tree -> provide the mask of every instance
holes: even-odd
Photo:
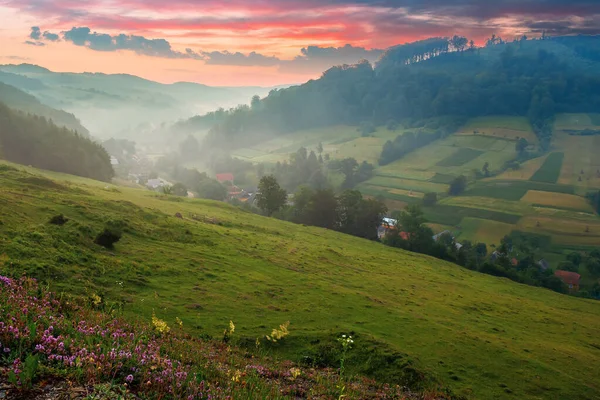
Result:
[[[258,187],[258,192],[256,196],[257,206],[269,216],[278,211],[286,204],[287,198],[287,192],[281,188],[275,177],[272,175],[262,177]]]
[[[521,155],[527,148],[529,146],[529,142],[524,138],[520,138],[517,142],[515,146],[516,151]]]
[[[317,146],[317,151],[320,156],[321,156],[324,150],[323,147],[322,142],[319,142]]]
[[[190,135],[180,144],[180,153],[183,159],[187,161],[192,160],[196,158],[200,155],[200,145],[197,139],[194,136]]]
[[[253,110],[257,110],[260,106],[260,98],[258,95],[254,95],[251,100],[251,109]]]
[[[461,175],[453,180],[450,185],[450,187],[448,193],[453,196],[455,196],[459,195],[465,191],[467,187],[467,179],[465,176]]]
[[[171,189],[172,189],[172,193],[177,196],[186,197],[188,191],[186,186],[182,183],[177,182],[179,183],[174,184]]]
[[[361,132],[361,136],[366,137],[370,136],[370,134],[375,132],[377,130],[372,122],[365,121],[360,124],[359,131]]]
[[[578,267],[571,262],[569,261],[564,261],[559,264],[557,269],[560,270],[574,272],[578,272]]]
[[[396,120],[392,119],[391,119],[387,122],[386,126],[387,130],[392,131],[396,131],[398,128],[398,124]]]
[[[579,267],[581,263],[583,258],[580,252],[572,252],[566,256],[567,260],[577,267]]]
[[[112,249],[114,247],[114,243],[118,242],[122,238],[122,234],[120,230],[112,227],[106,227],[103,231],[96,236],[94,243],[99,245],[108,249]]]
[[[489,166],[489,162],[485,162],[485,163],[482,169],[482,172],[485,177],[489,177],[490,175]]]
[[[429,192],[431,193],[426,193],[423,198],[422,202],[424,207],[430,207],[434,206],[437,202],[437,193],[433,192]]]
[[[198,195],[201,198],[212,200],[222,201],[226,199],[227,195],[227,190],[222,184],[217,181],[213,179],[207,179],[197,184],[199,185],[195,188]]]
[[[166,185],[162,187],[162,193],[166,195],[170,195],[173,194],[173,190],[172,186],[170,186]]]

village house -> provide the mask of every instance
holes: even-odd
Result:
[[[575,292],[579,290],[579,284],[581,276],[580,274],[573,272],[560,270],[556,270],[554,275],[561,279],[568,287],[570,292]]]

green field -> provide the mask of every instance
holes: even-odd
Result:
[[[289,319],[291,335],[282,342],[278,355],[299,360],[314,354],[321,341],[350,331],[356,338],[351,355],[368,354],[373,347],[387,356],[353,365],[350,357],[348,367],[377,371],[380,377],[400,379],[413,369],[468,399],[595,399],[600,397],[597,367],[600,362],[600,304],[473,272],[429,257],[406,252],[334,232],[282,222],[248,213],[222,203],[160,196],[148,191],[118,187],[57,174],[45,174],[55,181],[31,173],[0,168],[0,274],[32,274],[55,290],[84,295],[96,294],[123,301],[125,313],[149,320],[153,312],[172,325],[178,316],[190,333],[219,337],[231,319],[235,322],[237,339],[251,343]],[[95,245],[92,238],[108,222],[124,224],[124,237],[111,252]],[[48,219],[61,212],[70,220],[65,226],[49,225]],[[473,218],[490,219],[491,214]]]
[[[384,143],[388,140],[392,140],[405,131],[390,131],[383,127],[378,128],[370,137],[362,137],[355,126],[334,126],[329,127],[306,130],[281,135],[269,140],[258,143],[252,146],[238,149],[232,151],[232,156],[256,163],[262,162],[271,163],[282,162],[289,159],[290,154],[295,153],[301,146],[316,152],[319,142],[323,145],[323,154],[329,154],[331,158],[337,159],[350,157],[355,158],[360,162],[365,161],[376,164],[380,156]]]
[[[437,163],[436,165],[442,167],[456,167],[464,165],[469,162],[474,160],[485,153],[483,151],[476,150],[469,148],[460,148],[453,154]]]
[[[518,201],[530,190],[544,191],[569,194],[575,194],[575,189],[573,186],[540,182],[516,180],[512,181],[508,180],[487,180],[478,182],[470,188],[463,194],[466,196],[471,196],[486,197]]]
[[[490,220],[467,217],[463,219],[460,226],[462,230],[457,240],[468,240],[474,243],[484,243],[488,245],[500,245],[501,239],[505,236],[510,234],[514,229],[514,225]]]
[[[565,155],[563,152],[556,152],[550,154],[546,159],[540,168],[529,180],[536,182],[553,183],[557,182],[561,173],[563,162]]]
[[[464,127],[459,130],[459,135],[480,135],[516,140],[520,138],[526,138],[531,144],[538,141],[529,122],[525,117],[488,116],[471,119]]]

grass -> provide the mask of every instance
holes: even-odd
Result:
[[[593,209],[590,203],[585,198],[578,196],[566,194],[531,190],[520,200],[526,203],[540,206],[555,207],[559,209],[581,211],[593,213]]]
[[[490,220],[466,217],[461,221],[461,233],[458,239],[461,240],[469,240],[475,243],[484,243],[488,245],[499,245],[503,237],[510,234],[515,229],[514,225]]]
[[[520,202],[488,197],[466,196],[458,196],[456,197],[448,197],[442,200],[440,203],[445,205],[471,208],[502,212],[517,215],[525,215],[533,213],[534,209],[528,204]]]
[[[542,165],[546,160],[547,156],[536,158],[525,162],[521,164],[521,166],[518,170],[514,170],[510,169],[490,179],[491,180],[530,180],[533,175],[540,169]]]
[[[437,163],[436,165],[442,167],[450,167],[461,166],[470,162],[481,156],[484,152],[468,148],[459,148],[455,153]]]
[[[519,221],[521,217],[520,215],[490,210],[442,204],[439,204],[434,207],[427,208],[425,211],[425,216],[429,222],[447,225],[456,226],[460,224],[463,218],[467,217],[483,219],[495,221],[510,224],[515,224]]]
[[[512,140],[517,140],[522,137],[533,143],[538,142],[529,121],[524,117],[490,116],[488,117],[480,117],[471,119],[464,127],[460,129],[458,135],[474,135],[477,131],[477,135],[481,135],[507,139]]]
[[[189,199],[177,201],[142,190],[126,188],[108,190],[101,184],[76,178],[77,183],[70,183],[55,175],[57,186],[40,179],[34,182],[26,171],[1,171],[0,204],[0,246],[2,253],[0,272],[16,275],[27,273],[49,283],[52,289],[79,295],[97,294],[123,303],[125,315],[149,320],[153,311],[171,326],[178,316],[191,334],[220,337],[230,319],[236,323],[236,335],[252,343],[289,319],[291,334],[275,354],[297,360],[321,354],[328,339],[344,332],[359,338],[353,354],[365,354],[347,367],[367,371],[380,378],[402,381],[412,369],[468,398],[497,399],[525,399],[548,398],[592,399],[600,396],[595,367],[600,357],[596,333],[600,328],[600,303],[567,296],[473,272],[429,257],[406,252],[334,232],[295,225],[246,213],[221,203]],[[106,221],[125,221],[124,236],[111,252],[93,245],[93,236],[106,225]],[[439,207],[444,214],[465,213],[464,217],[513,220],[518,217],[496,212],[473,217],[471,209]],[[62,227],[47,224],[49,218],[62,212],[70,221]],[[368,362],[371,349],[382,356]],[[173,217],[179,211],[184,219]]]
[[[551,183],[556,183],[561,173],[561,170],[565,154],[562,152],[556,152],[550,154],[546,159],[540,168],[529,180],[536,182]]]
[[[565,236],[567,235],[577,237],[595,237],[600,244],[600,220],[596,219],[586,221],[561,218],[553,216],[527,216],[519,221],[519,226],[521,230],[534,233]]]
[[[578,186],[582,192],[589,190],[600,189],[600,158],[597,156],[600,151],[600,136],[572,136],[562,133],[557,133],[553,143],[554,147],[559,148],[566,153],[558,182]]]
[[[448,189],[448,185],[434,183],[414,180],[385,177],[376,176],[365,183],[365,184],[373,186],[379,186],[385,188],[411,190],[425,193],[430,192],[446,192]],[[359,188],[363,186],[362,184]]]
[[[535,190],[571,194],[575,194],[575,188],[569,185],[555,184],[540,182],[529,181],[491,180],[487,180],[478,182],[464,193],[465,196],[472,196],[496,198],[500,199],[518,201],[530,190]]]
[[[396,136],[400,135],[405,131],[390,131],[383,127],[379,127],[371,136],[363,138],[355,126],[340,125],[336,126],[299,131],[278,136],[274,138],[249,147],[234,150],[232,155],[255,163],[261,162],[270,163],[282,162],[289,159],[289,155],[295,152],[301,147],[316,151],[318,144],[322,143],[325,154],[329,154],[332,158],[337,159],[351,157],[356,159],[360,162],[365,161],[376,164],[381,153],[384,143],[388,140],[393,140]]]

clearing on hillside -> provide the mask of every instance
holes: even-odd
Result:
[[[526,193],[526,194],[520,201],[536,206],[541,206],[554,207],[560,209],[572,210],[593,213],[593,209],[590,203],[582,197],[574,195],[541,191],[531,190]]]
[[[221,203],[191,199],[181,199],[129,188],[105,189],[106,184],[74,178],[79,183],[65,183],[58,175],[54,175],[66,189],[24,186],[21,180],[32,177],[25,171],[1,170],[0,203],[1,274],[29,274],[49,284],[51,289],[86,296],[97,293],[107,300],[122,302],[126,314],[149,320],[153,314],[174,326],[176,316],[182,320],[184,329],[194,335],[221,335],[231,319],[236,324],[235,340],[252,342],[286,321],[290,321],[290,333],[275,350],[278,356],[295,358],[314,357],[333,347],[339,334],[353,332],[355,346],[349,353],[348,370],[372,365],[379,377],[401,382],[411,371],[424,374],[462,397],[488,399],[534,399],[545,398],[594,399],[600,397],[596,366],[600,357],[596,334],[600,329],[600,304],[470,271],[452,264],[331,231],[288,223],[251,214]],[[124,235],[112,251],[97,247],[92,239],[107,223],[124,225]],[[47,223],[50,217],[63,213],[70,221],[62,227]]]
[[[511,140],[515,141],[523,137],[531,143],[537,143],[537,138],[529,122],[526,117],[487,116],[489,117],[483,117],[473,118],[463,127],[459,130],[458,135],[480,135]]]

